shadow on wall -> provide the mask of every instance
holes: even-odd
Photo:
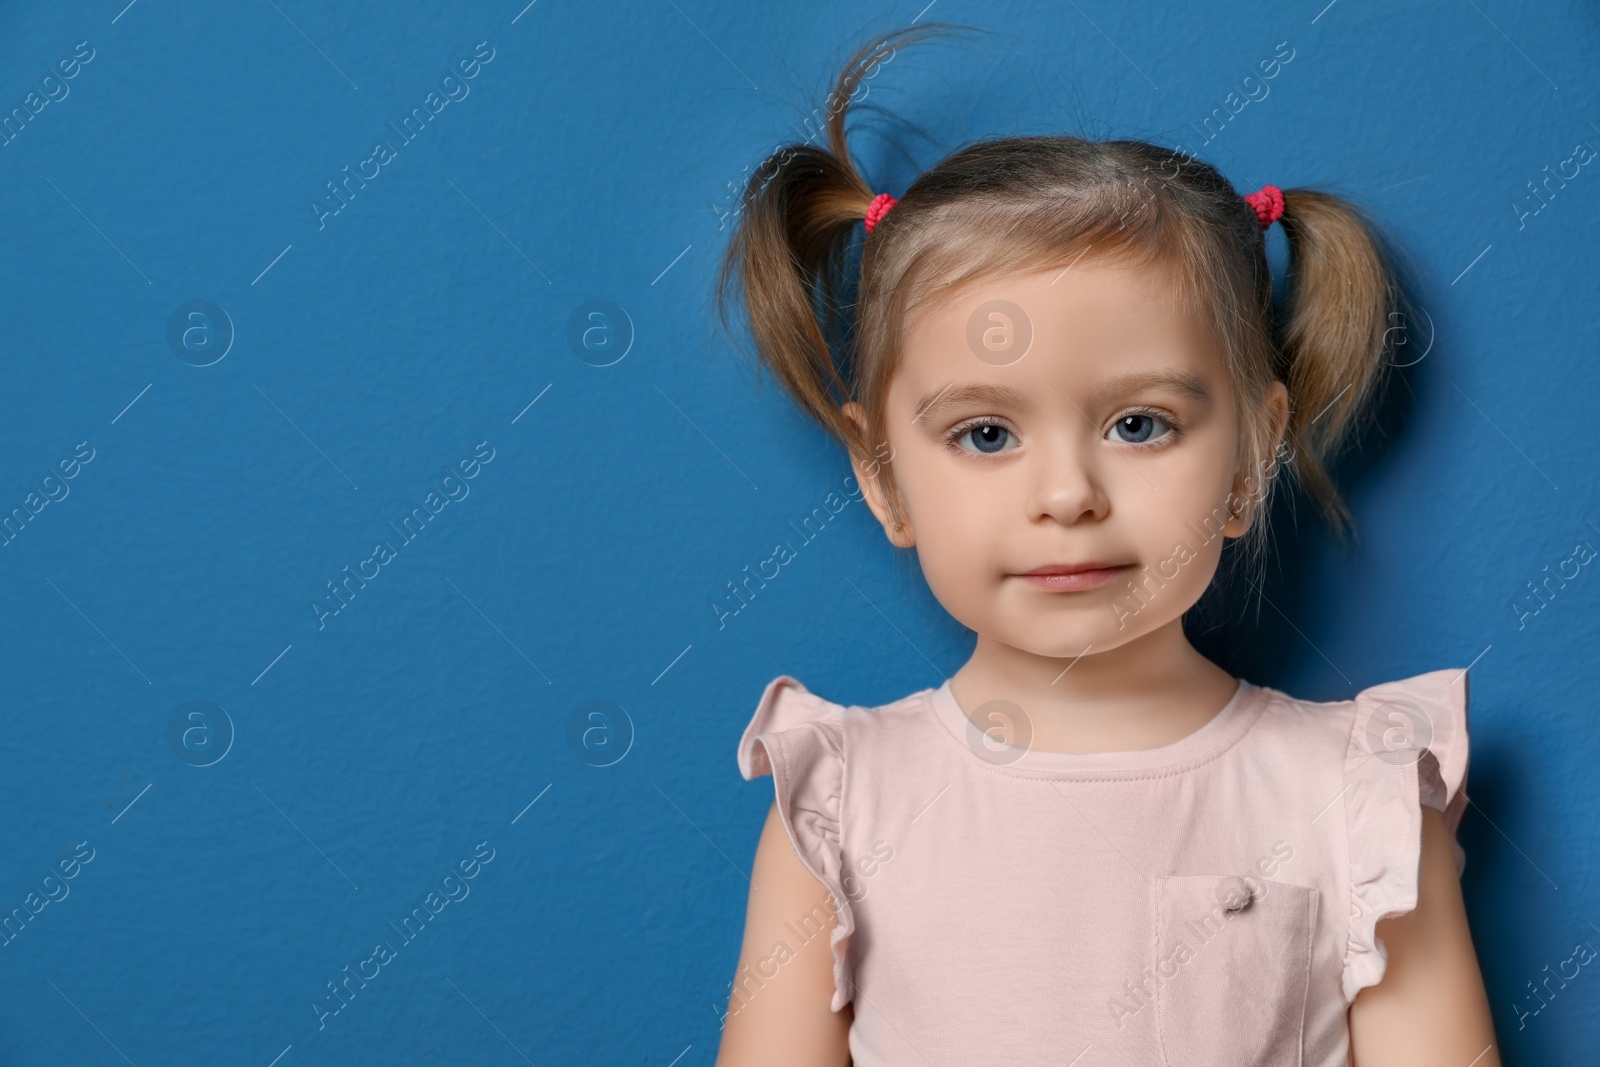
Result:
[[[1185,629],[1199,650],[1229,671],[1259,684],[1281,687],[1305,667],[1325,668],[1311,620],[1327,616],[1326,590],[1312,590],[1313,563],[1332,557],[1350,559],[1363,550],[1359,539],[1341,547],[1311,501],[1297,490],[1278,493],[1272,505],[1270,550],[1256,590],[1241,567],[1233,566],[1185,619]],[[1515,810],[1526,795],[1525,771],[1513,753],[1474,738],[1468,784],[1471,800],[1458,834],[1468,858],[1461,885],[1505,1067],[1558,1061],[1552,1035],[1530,1034],[1536,1023],[1531,1007],[1550,1015],[1557,1005],[1536,1000],[1517,968],[1525,932],[1491,895],[1496,873],[1520,868],[1529,895],[1554,891],[1548,877],[1506,840],[1495,824],[1526,823],[1535,816]],[[1409,313],[1395,315],[1396,329],[1409,329],[1411,336],[1399,336],[1369,422],[1332,465],[1333,476],[1348,502],[1408,429],[1420,393],[1449,387],[1441,375],[1431,370],[1443,357],[1434,343],[1435,325],[1415,296]],[[1513,1034],[1530,1060],[1513,1059],[1507,1043]],[[1371,680],[1355,678],[1351,689]],[[1417,290],[1402,280],[1409,296]],[[1600,934],[1586,940],[1600,946]]]
[[[1185,619],[1185,630],[1197,649],[1233,674],[1263,685],[1280,687],[1310,661],[1326,665],[1310,620],[1331,615],[1309,582],[1317,560],[1332,556],[1349,559],[1361,551],[1361,515],[1355,515],[1355,535],[1342,547],[1312,500],[1285,481],[1271,503],[1265,563],[1252,566],[1234,552],[1237,542],[1230,542],[1217,581]],[[1330,473],[1347,503],[1408,428],[1419,391],[1443,387],[1443,381],[1429,371],[1442,356],[1434,344],[1435,324],[1402,271],[1400,283],[1407,299],[1400,305],[1410,310],[1392,313],[1386,369],[1367,420],[1352,430],[1352,439],[1330,463]]]

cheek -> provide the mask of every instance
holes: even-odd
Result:
[[[1196,471],[1183,474],[1148,471],[1153,485],[1138,479],[1119,503],[1125,529],[1144,540],[1159,534],[1158,541],[1194,527],[1217,526],[1226,520],[1229,479],[1217,477],[1212,471]]]
[[[995,479],[985,480],[943,461],[905,466],[896,472],[903,488],[903,498],[910,513],[917,536],[919,554],[928,562],[940,562],[947,558],[957,563],[964,554],[971,561],[981,558],[974,554],[983,540],[985,530],[992,530],[992,517],[1000,512]]]
[[[1174,457],[1172,463],[1147,463],[1137,473],[1123,464],[1124,472],[1118,481],[1119,496],[1112,501],[1117,527],[1134,541],[1144,561],[1153,566],[1175,555],[1194,558],[1182,565],[1182,570],[1193,573],[1203,586],[1213,571],[1225,541],[1222,532],[1227,523],[1229,493],[1232,486],[1232,464],[1227,461],[1227,449],[1205,449]],[[1189,552],[1177,552],[1181,545]]]
[[[1007,503],[1004,480],[988,477],[946,457],[931,455],[929,445],[918,443],[897,450],[894,473],[915,532],[917,559],[931,591],[958,620],[966,614],[965,607],[991,583],[997,515],[1015,513],[1015,502]]]
[[[993,558],[995,545],[1006,540],[1022,522],[1029,490],[1029,474],[1025,468],[1010,467],[984,459],[966,459],[946,454],[930,455],[925,447],[897,476],[904,479],[906,502],[912,513],[920,550],[965,556],[967,568],[981,571]]]

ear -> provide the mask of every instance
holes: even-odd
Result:
[[[1244,491],[1230,493],[1230,503],[1237,503],[1237,510],[1230,513],[1223,532],[1226,537],[1240,537],[1250,529],[1264,494],[1267,479],[1275,475],[1275,469],[1283,453],[1283,442],[1288,420],[1288,392],[1283,382],[1275,380],[1264,390],[1261,402],[1268,410],[1270,426],[1269,435],[1271,461],[1262,470],[1250,472],[1244,477]]]
[[[886,441],[880,443],[871,455],[864,454],[853,447],[849,448],[852,466],[868,506],[883,528],[887,539],[898,548],[911,548],[915,543],[914,532],[908,514],[903,520],[895,518],[887,504],[887,491],[880,477],[883,469],[892,459],[892,450]],[[849,401],[840,409],[857,427],[863,440],[868,436],[864,408],[857,401]]]

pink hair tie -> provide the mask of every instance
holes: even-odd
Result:
[[[1261,228],[1264,230],[1281,217],[1284,211],[1285,203],[1282,190],[1277,186],[1268,184],[1263,186],[1258,192],[1245,195],[1243,198],[1255,212],[1259,220]]]
[[[899,200],[886,193],[879,193],[874,197],[865,214],[864,224],[866,233],[870,234],[878,223]]]

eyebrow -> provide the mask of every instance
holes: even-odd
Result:
[[[941,388],[923,397],[916,409],[912,422],[918,422],[948,408],[974,404],[1001,407],[1008,406],[1019,408],[1026,406],[1026,399],[1021,391],[1012,387],[988,383],[971,383],[959,384],[949,381]]]
[[[948,408],[971,404],[1024,409],[1029,403],[1025,393],[1013,387],[989,383],[949,383],[923,397],[917,406],[912,422],[918,422]],[[1091,399],[1092,406],[1111,398],[1142,390],[1166,388],[1196,402],[1205,403],[1211,398],[1202,378],[1192,372],[1180,370],[1163,370],[1131,373],[1110,379],[1096,389]]]

